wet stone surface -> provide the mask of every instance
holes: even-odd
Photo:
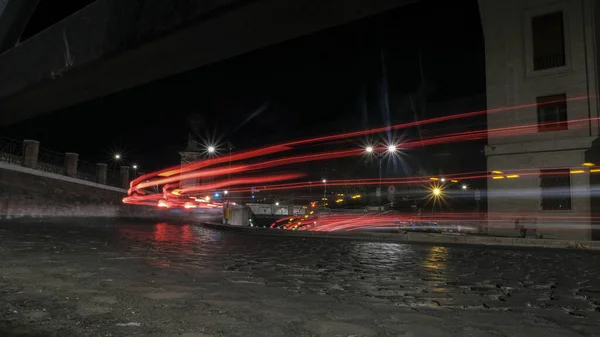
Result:
[[[393,244],[282,237],[263,237],[175,224],[37,223],[18,223],[2,222],[0,228],[0,336],[372,336],[600,336],[600,253],[566,250],[514,250],[484,247]]]

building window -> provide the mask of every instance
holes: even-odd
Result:
[[[532,35],[533,55],[533,61],[534,71],[542,70],[566,66],[566,54],[564,28],[564,15],[562,11],[555,12],[533,17],[531,20]]]
[[[567,103],[565,94],[561,94],[559,95],[555,95],[539,97],[537,99],[538,129],[541,132],[565,130],[568,130],[567,115]]]
[[[550,170],[541,170],[540,177],[540,184],[542,192],[541,197],[541,204],[542,210],[571,210],[571,194],[570,169],[552,169]]]

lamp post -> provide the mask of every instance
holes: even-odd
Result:
[[[327,181],[328,180],[324,179],[322,181],[324,185],[324,193],[323,197],[326,198],[327,192]]]
[[[378,162],[379,170],[379,191],[378,202],[381,209],[382,203],[381,199],[382,193],[382,161],[383,157],[386,153],[389,154],[395,154],[397,151],[397,146],[393,144],[388,144],[385,151],[384,153],[382,146],[381,148],[380,146],[378,152],[374,146],[367,146],[364,151],[368,154],[374,154],[377,156],[379,163]]]

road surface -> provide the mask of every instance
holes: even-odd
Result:
[[[266,237],[214,230],[191,225],[140,223],[91,222],[20,223],[0,222],[0,336],[384,336],[600,336],[600,252],[567,250],[515,250],[487,247],[396,244],[285,237]]]

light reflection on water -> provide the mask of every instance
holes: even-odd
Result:
[[[425,259],[424,258],[422,264],[426,269],[435,270],[442,270],[445,265],[445,259],[448,253],[448,248],[441,246],[432,246],[429,250],[428,254]]]

